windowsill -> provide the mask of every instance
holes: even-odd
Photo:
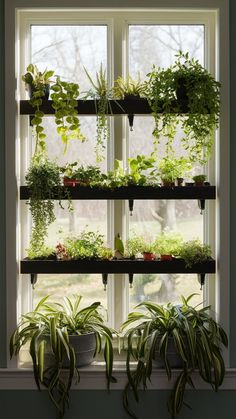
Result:
[[[34,380],[33,373],[31,368],[11,369],[6,369],[0,368],[0,390],[38,390]],[[80,368],[80,383],[71,385],[73,390],[79,389],[84,390],[106,390],[107,386],[106,385],[104,362],[94,362],[93,364],[87,367]],[[172,380],[168,381],[164,370],[154,368],[152,375],[152,383],[148,385],[148,389],[151,390],[161,389],[163,390],[172,388],[175,380],[178,374],[178,370],[174,370],[172,376]],[[117,383],[111,383],[111,390],[123,390],[127,381],[125,361],[116,361],[114,364],[113,376],[117,379]],[[236,390],[236,368],[226,370],[225,378],[220,390]],[[211,386],[203,381],[196,372],[192,376],[196,389],[205,390],[211,389]]]

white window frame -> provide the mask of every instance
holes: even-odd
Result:
[[[191,10],[188,6],[190,2],[178,1],[178,9],[175,1],[166,0],[165,5],[173,8],[164,10],[157,7],[148,10],[147,5],[163,6],[161,1],[146,1],[146,8],[138,9],[92,9],[71,9],[71,19],[73,20],[76,12],[80,12],[84,20],[90,23],[95,22],[101,13],[104,23],[112,20],[115,12],[119,18],[118,26],[114,33],[114,42],[117,36],[124,36],[128,24],[141,23],[190,23],[190,16],[192,23],[203,23],[210,31],[210,36],[206,36],[207,49],[211,53],[207,56],[206,66],[222,82],[221,97],[221,112],[220,131],[222,140],[217,142],[217,152],[220,177],[215,180],[221,200],[217,202],[217,216],[215,231],[217,247],[217,252],[220,269],[213,287],[213,281],[209,281],[208,294],[208,300],[217,313],[218,319],[227,331],[229,331],[229,237],[229,119],[228,111],[229,107],[229,49],[228,18],[228,2],[223,3],[219,0],[191,1]],[[21,305],[19,294],[19,261],[15,244],[18,239],[15,227],[18,221],[19,212],[15,210],[16,206],[17,188],[20,183],[20,179],[15,177],[15,164],[18,165],[18,154],[19,134],[17,120],[19,116],[19,97],[15,97],[15,80],[19,80],[20,73],[14,52],[15,40],[17,46],[19,41],[16,35],[20,33],[18,16],[27,11],[20,8],[28,7],[27,1],[15,0],[6,5],[6,57],[6,162],[6,207],[7,219],[6,223],[7,237],[7,256],[6,260],[7,284],[7,328],[8,338],[16,325],[18,314],[18,309]],[[116,294],[121,296],[124,302],[123,295],[128,293],[128,282],[123,277],[121,281],[115,281]],[[114,54],[114,60],[119,60],[120,53],[124,59],[125,49],[125,36],[123,42],[123,49],[112,50],[112,45],[109,53]],[[53,10],[54,16],[60,12],[59,7],[67,6],[66,1],[57,0],[57,9]],[[122,132],[122,118],[116,118],[115,130]],[[119,224],[114,226],[114,231],[125,231],[122,218]],[[127,63],[125,68],[117,66],[117,74],[128,74]],[[29,304],[29,293],[25,292],[24,308]],[[114,312],[112,317],[120,323],[123,318]],[[120,158],[121,148],[113,150],[115,157]],[[210,39],[214,39],[216,50],[209,48]],[[46,10],[48,3],[42,0],[39,5]],[[31,8],[26,12],[32,15],[36,10]],[[224,57],[218,54],[218,48],[224,51]],[[37,20],[43,11],[42,9],[37,11]],[[228,351],[225,356],[227,366],[229,357]],[[25,289],[31,287],[26,279]],[[214,179],[215,175],[210,171],[210,179]],[[9,361],[8,367],[16,366]],[[110,299],[114,298],[113,292],[111,292]],[[154,14],[158,15],[158,19],[154,19]],[[52,0],[49,5],[53,6],[54,2]],[[124,312],[123,306],[119,313]],[[90,17],[94,11],[94,18]],[[148,13],[152,12],[152,19]],[[212,222],[210,216],[208,222]],[[113,306],[117,306],[115,300]],[[123,204],[123,214],[125,209]],[[125,146],[123,141],[123,150]]]

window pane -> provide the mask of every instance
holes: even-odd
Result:
[[[41,70],[47,69],[55,71],[55,75],[59,75],[63,81],[80,83],[80,97],[84,96],[86,91],[92,88],[85,71],[84,66],[94,80],[102,62],[103,69],[107,69],[107,25],[59,25],[52,26],[48,25],[32,25],[31,30],[31,60]],[[64,211],[57,204],[56,213],[56,222],[49,228],[48,243],[54,246],[67,235],[76,235],[85,229],[103,234],[106,242],[108,229],[107,214],[107,201],[73,201],[74,212],[69,212],[64,204]],[[71,295],[77,293],[83,295],[82,305],[88,305],[95,301],[101,301],[103,305],[107,307],[107,293],[103,291],[102,275],[79,274],[67,275],[39,275],[33,294],[34,304],[45,295],[50,294],[59,299],[66,295]],[[65,146],[57,134],[54,118],[45,118],[44,126],[47,137],[46,141],[49,158],[57,161],[58,164],[63,165],[68,162],[78,161],[82,165],[96,165],[95,149],[96,141],[96,116],[80,116],[81,131],[86,138],[84,143],[78,140],[71,140],[66,153],[64,151]],[[104,172],[107,168],[106,147],[104,153],[104,159],[99,166]]]
[[[135,79],[140,72],[141,79],[145,79],[153,64],[162,67],[167,67],[175,62],[175,56],[178,51],[189,52],[190,57],[194,57],[204,64],[204,25],[129,25],[129,73]],[[203,219],[196,201],[172,200],[159,201],[155,200],[148,201],[135,201],[133,215],[129,221],[129,236],[141,233],[147,240],[154,241],[165,228],[180,232],[186,241],[197,237],[203,241]],[[144,275],[134,275],[133,287],[130,293],[130,310],[136,304],[145,299],[149,299],[157,302],[164,303],[168,301],[178,302],[181,294],[187,296],[194,292],[200,294],[195,299],[197,303],[202,301],[202,294],[196,275],[166,275],[156,275],[146,274]],[[153,139],[152,132],[154,128],[153,117],[134,117],[134,130],[129,133],[129,144],[130,156],[134,157],[138,154],[150,155],[153,150]],[[179,129],[173,144],[176,156],[178,157],[186,154],[181,146],[180,139],[182,134]],[[162,137],[157,149],[157,160],[166,155],[166,140]],[[193,170],[199,170],[197,164]]]

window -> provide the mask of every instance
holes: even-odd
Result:
[[[79,82],[81,93],[89,87],[83,66],[94,78],[101,62],[106,69],[110,86],[119,75],[136,77],[138,72],[143,80],[153,64],[165,67],[172,63],[178,50],[188,51],[217,76],[216,34],[216,18],[214,12],[187,11],[179,12],[157,10],[153,11],[124,11],[120,10],[91,12],[79,10],[69,11],[36,11],[18,10],[19,42],[17,54],[18,99],[27,98],[21,78],[29,61],[36,63],[40,69],[49,68],[69,80]],[[122,201],[100,201],[94,202],[90,201],[74,202],[75,211],[71,214],[65,210],[57,209],[57,222],[51,228],[49,235],[52,244],[58,237],[58,231],[63,227],[64,231],[80,231],[87,225],[90,230],[98,229],[107,239],[108,243],[112,246],[115,234],[120,233],[124,240],[134,233],[142,233],[153,238],[160,232],[163,227],[176,228],[187,239],[197,236],[211,244],[217,257],[219,242],[218,233],[220,202],[207,204],[206,212],[201,216],[196,202],[182,201],[135,201],[133,215],[129,215],[128,202]],[[103,290],[101,275],[76,275],[40,275],[33,291],[27,276],[20,275],[18,286],[18,312],[25,312],[42,296],[49,293],[55,293],[60,297],[65,292],[84,294],[87,301],[100,299],[108,310],[108,323],[118,328],[130,309],[142,299],[147,298],[162,302],[178,300],[181,294],[199,293],[199,300],[209,301],[215,307],[218,279],[210,278],[201,292],[195,275],[183,276],[134,275],[133,289],[129,287],[128,275],[109,275],[107,291]],[[149,154],[153,148],[152,134],[153,124],[151,116],[134,116],[134,130],[130,131],[126,116],[111,116],[110,121],[111,139],[105,151],[105,157],[101,167],[105,170],[112,169],[115,159],[122,160],[126,166],[128,158],[141,154]],[[95,160],[94,145],[96,117],[80,116],[81,127],[88,140],[85,144],[74,143],[69,145],[68,153],[64,155],[59,138],[49,138],[54,128],[52,119],[46,118],[45,125],[48,136],[48,152],[50,157],[58,157],[60,164],[78,159],[81,163],[94,164]],[[17,135],[16,148],[20,156],[17,162],[17,178],[19,184],[23,184],[32,151],[31,130],[28,125],[28,117],[19,116],[17,124]],[[30,228],[29,214],[24,201],[20,201],[18,205],[19,225],[17,229],[17,250],[18,260],[24,257],[29,242]],[[218,162],[219,144],[207,170],[210,182],[214,185],[219,177],[215,175],[215,169],[219,169]],[[179,149],[179,141],[177,136],[174,149]],[[160,147],[159,152],[162,156],[165,149]],[[167,220],[166,214],[170,214],[167,225],[163,220]]]

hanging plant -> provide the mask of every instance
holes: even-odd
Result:
[[[55,192],[57,191],[60,198],[61,189],[60,168],[54,162],[50,162],[46,157],[40,159],[36,158],[32,159],[32,162],[25,177],[26,183],[30,190],[30,198],[27,202],[30,208],[33,224],[32,232],[28,252],[28,256],[30,259],[41,258],[42,255],[46,255],[51,253],[51,249],[46,246],[45,242],[48,232],[49,225],[55,221],[54,206],[54,202]]]
[[[86,92],[84,99],[90,97],[94,99],[96,112],[96,147],[95,145],[96,161],[101,162],[104,158],[104,152],[106,143],[110,138],[110,134],[109,121],[108,114],[113,112],[112,111],[109,100],[111,97],[106,75],[106,71],[103,67],[101,62],[99,72],[96,72],[96,81],[94,81],[86,69],[84,68],[86,74],[92,86],[92,88]]]
[[[29,102],[32,107],[35,108],[35,112],[33,118],[31,119],[31,123],[33,127],[33,135],[35,138],[35,156],[39,152],[45,151],[46,148],[44,128],[42,124],[44,113],[41,108],[44,99],[48,99],[49,95],[50,88],[50,84],[52,83],[51,77],[54,75],[54,71],[49,71],[46,69],[42,72],[39,71],[37,66],[33,64],[29,64],[27,68],[27,72],[22,76],[22,80],[25,82],[30,98]]]
[[[55,110],[55,120],[57,127],[57,132],[60,136],[64,145],[64,154],[67,150],[69,140],[78,139],[83,142],[85,141],[85,137],[80,130],[80,123],[78,115],[78,105],[77,101],[79,94],[79,85],[76,83],[66,82],[61,80],[59,76],[57,76],[56,81],[57,82],[50,87],[55,92],[51,94],[52,102],[53,100],[52,106]]]
[[[161,133],[168,138],[167,145],[167,151],[171,151],[171,145],[176,133],[177,124],[179,123],[185,134],[181,140],[183,147],[188,153],[190,161],[198,161],[201,165],[205,164],[211,155],[215,130],[218,126],[219,122],[220,98],[220,83],[216,81],[210,73],[194,58],[190,59],[188,53],[184,54],[181,51],[177,54],[175,64],[167,69],[163,69],[153,66],[152,72],[148,73],[149,79],[147,84],[148,98],[150,106],[152,110],[155,121],[155,127],[153,134],[158,144]]]

